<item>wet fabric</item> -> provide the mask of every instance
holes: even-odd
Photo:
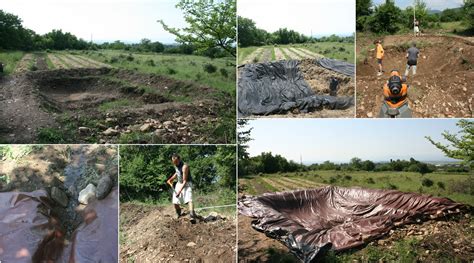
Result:
[[[257,197],[245,197],[239,201],[239,213],[256,219],[251,222],[254,228],[284,243],[290,250],[294,254],[304,262],[312,262],[330,248],[339,251],[359,246],[386,234],[395,226],[429,218],[441,216],[449,210],[454,212],[467,207],[446,198],[439,198],[426,195],[389,190],[364,189],[360,188],[346,188],[330,186],[321,188],[289,192],[265,194]]]
[[[316,60],[316,64],[327,69],[340,73],[347,76],[353,77],[355,74],[355,65],[344,61],[341,61],[327,58],[324,58]]]
[[[118,190],[116,186],[105,199],[95,201],[89,204],[85,209],[83,214],[84,222],[78,227],[73,235],[72,241],[65,254],[68,259],[66,262],[90,263],[97,262],[118,262]]]
[[[54,233],[59,227],[57,221],[51,217],[47,191],[42,190],[38,190],[30,193],[18,192],[8,192],[0,193],[0,261],[5,262],[37,262],[38,259],[57,260],[62,251],[62,247],[51,248],[49,245],[49,251],[42,251],[42,253],[37,253],[37,249],[41,244],[45,244],[52,236],[54,239]],[[50,251],[53,249],[57,251]]]
[[[289,61],[283,61],[254,64],[247,64],[242,68],[239,81],[238,107],[239,115],[243,116],[256,115],[282,114],[294,109],[299,109],[299,111],[304,113],[324,108],[331,109],[346,109],[354,105],[354,97],[338,97],[323,95],[316,95],[303,78],[302,74],[298,68],[299,62],[295,60]]]

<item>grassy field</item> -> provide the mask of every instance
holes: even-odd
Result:
[[[235,95],[235,60],[231,58],[227,58],[211,59],[206,57],[189,55],[168,55],[152,53],[133,53],[115,50],[102,50],[98,51],[80,51],[70,52],[72,55],[77,54],[86,56],[94,60],[111,65],[117,68],[127,69],[145,73],[152,73],[165,76],[179,80],[195,81],[195,82],[229,92]]]
[[[4,74],[8,75],[9,74],[13,72],[17,64],[22,58],[24,56],[24,52],[20,51],[1,51],[0,54],[0,62],[4,64],[5,65],[4,70]]]
[[[297,59],[308,58],[315,58],[314,54],[325,57],[335,59],[351,62],[354,62],[354,43],[324,42],[320,43],[295,44],[283,45],[267,46],[238,48],[238,65],[249,63],[263,62],[267,59],[270,61]],[[263,55],[265,50],[269,50],[270,56],[266,58]],[[283,57],[278,57],[278,49],[282,53]]]
[[[376,189],[396,189],[405,192],[414,192],[434,195],[435,196],[447,197],[458,202],[474,205],[474,196],[466,191],[465,182],[469,179],[469,174],[465,173],[445,173],[437,172],[423,175],[422,177],[419,173],[403,172],[365,172],[359,171],[355,172],[333,171],[312,171],[303,173],[283,173],[270,175],[266,174],[259,176],[253,176],[239,179],[240,186],[246,193],[254,195],[266,192],[283,191],[298,189],[311,188],[326,185],[333,185],[347,187],[357,186]],[[430,187],[427,180],[431,180],[433,184]]]

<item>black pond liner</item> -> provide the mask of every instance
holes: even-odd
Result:
[[[298,109],[304,113],[322,109],[341,110],[349,108],[354,105],[354,96],[349,96],[339,97],[324,95],[316,95],[304,79],[298,67],[300,61],[294,60],[283,61],[253,64],[247,64],[241,70],[238,86],[238,111],[240,116],[259,115],[265,115],[285,113],[294,109]],[[350,69],[353,65],[342,62],[333,63],[334,67],[331,69],[331,63],[326,59],[323,67],[336,71],[342,71],[346,73],[350,73]],[[320,66],[317,59],[314,64]]]
[[[330,249],[341,251],[360,246],[389,233],[391,229],[397,226],[426,219],[441,217],[447,213],[457,213],[469,207],[446,198],[441,198],[413,193],[406,193],[394,190],[382,190],[328,186],[315,189],[289,192],[271,193],[256,197],[245,197],[239,201],[238,209],[240,214],[254,218],[252,225],[256,230],[264,232],[268,236],[278,240],[288,247],[293,254],[304,262],[314,262],[323,256]]]

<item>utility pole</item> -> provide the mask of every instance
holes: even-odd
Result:
[[[416,37],[415,23],[416,19],[416,0],[414,0],[413,3],[413,26],[414,36]]]
[[[302,155],[300,153],[300,165],[302,166],[303,165],[302,160]]]

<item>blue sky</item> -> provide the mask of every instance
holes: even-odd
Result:
[[[314,36],[321,36],[334,34],[339,35],[351,35],[355,30],[355,0],[238,0],[237,11],[238,15],[251,19],[256,22],[256,26],[272,33],[280,28],[288,28],[309,36],[312,32]]]
[[[424,2],[426,3],[428,8],[434,10],[443,10],[449,8],[455,8],[459,7],[463,5],[463,0],[425,0]],[[413,0],[395,0],[395,4],[400,7],[404,9],[408,6],[413,5]],[[372,0],[373,3],[377,5],[385,2],[385,0]]]
[[[454,133],[460,130],[456,125],[457,120],[445,119],[432,120],[428,119],[388,120],[378,119],[374,120],[354,119],[261,119],[250,121],[249,126],[254,128],[251,135],[254,140],[249,142],[249,152],[253,157],[263,152],[271,152],[275,154],[279,154],[289,159],[299,162],[301,154],[304,163],[321,162],[327,160],[335,162],[347,162],[353,157],[378,161],[385,161],[391,159],[407,159],[411,157],[424,161],[445,161],[450,160],[440,151],[427,141],[423,136],[430,136],[436,141],[445,142],[441,135],[443,131],[447,130]]]
[[[120,40],[128,42],[137,42],[144,38],[165,43],[174,43],[174,36],[166,32],[156,20],[162,19],[171,26],[181,28],[186,25],[183,18],[181,10],[175,8],[177,0],[14,0],[0,2],[0,9],[18,16],[23,20],[23,25],[39,34],[44,34],[54,29],[61,29],[89,41],[92,33],[94,41],[109,41]]]

